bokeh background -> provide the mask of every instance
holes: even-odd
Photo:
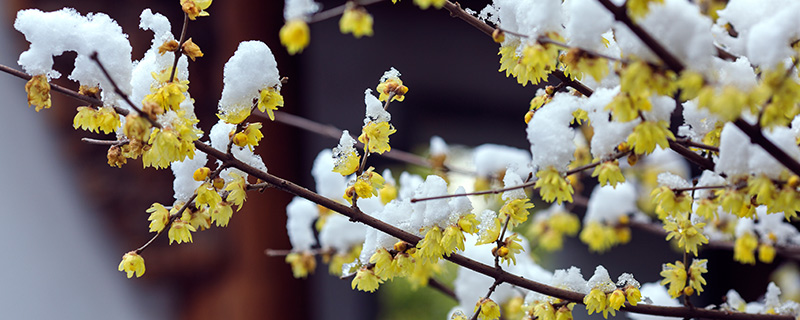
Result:
[[[235,215],[227,229],[213,228],[194,235],[194,243],[169,246],[165,236],[144,252],[148,273],[140,279],[128,279],[115,269],[122,255],[149,240],[145,210],[154,202],[172,202],[172,171],[143,170],[139,161],[132,161],[120,170],[106,165],[106,148],[79,142],[81,137],[103,137],[72,129],[72,118],[79,102],[54,93],[53,108],[36,113],[25,105],[24,80],[0,75],[0,93],[3,97],[3,114],[0,118],[0,168],[4,168],[5,182],[0,187],[0,218],[0,319],[375,319],[408,319],[412,312],[421,312],[441,320],[455,302],[428,288],[411,294],[400,280],[384,287],[377,295],[351,291],[350,282],[327,275],[323,266],[307,280],[295,280],[282,258],[265,256],[264,249],[290,249],[285,229],[285,208],[292,196],[273,190],[251,194],[243,210]],[[498,71],[497,45],[477,30],[441,10],[420,10],[408,0],[396,4],[386,1],[367,7],[375,19],[374,36],[358,39],[339,33],[337,17],[311,25],[311,44],[301,55],[289,56],[279,42],[278,31],[283,24],[282,1],[217,0],[209,9],[211,16],[190,22],[188,34],[206,55],[190,65],[190,88],[202,129],[207,132],[216,121],[216,104],[220,97],[223,66],[241,41],[257,39],[266,43],[275,54],[281,75],[290,78],[282,90],[286,103],[284,111],[357,133],[364,113],[364,89],[375,87],[384,71],[396,67],[411,90],[404,102],[392,105],[392,122],[399,132],[392,137],[393,149],[424,151],[431,136],[438,135],[451,144],[474,146],[489,142],[528,149],[523,118],[536,87],[521,87]],[[147,7],[170,18],[176,35],[183,17],[177,0],[163,1],[143,0],[111,1],[93,0],[7,0],[0,5],[0,63],[17,68],[16,59],[28,44],[12,26],[16,10],[29,8],[53,11],[69,5],[82,13],[105,12],[117,20],[132,42],[134,60],[142,57],[153,35],[138,28],[140,12]],[[550,270],[577,265],[589,275],[597,264],[605,264],[612,275],[632,271],[640,281],[656,281],[661,262],[680,258],[660,237],[633,232],[638,244],[617,248],[602,256],[588,253],[586,247],[572,238],[562,254],[542,257],[542,264]],[[277,123],[265,123],[263,140],[258,148],[270,172],[312,189],[311,164],[318,151],[335,146],[336,140]],[[736,267],[719,271],[719,289],[706,295],[717,299],[732,285],[724,285],[725,274],[748,274],[748,281],[762,293],[769,270],[764,267]],[[63,74],[71,72],[73,53],[56,58],[56,68]],[[400,163],[374,158],[375,167],[402,168]],[[480,10],[489,1],[462,1],[462,6]],[[321,1],[324,9],[341,5],[344,1]],[[716,254],[729,261],[730,253],[703,252],[705,256]],[[70,87],[78,87],[64,78],[54,82]]]

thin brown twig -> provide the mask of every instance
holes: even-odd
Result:
[[[178,43],[178,47],[174,54],[175,56],[171,72],[169,79],[169,82],[174,82],[175,78],[177,67],[179,60],[182,55],[182,47],[185,41],[185,37],[188,26],[189,18],[188,14],[184,12],[184,19],[180,36]]]
[[[317,13],[312,16],[308,22],[311,23],[315,23],[323,21],[332,18],[336,17],[343,14],[348,5],[346,2],[345,4],[323,11]],[[361,1],[354,1],[360,6],[367,6],[376,3],[381,2],[386,0],[363,0]]]
[[[126,144],[129,142],[127,139],[117,140],[102,140],[89,138],[83,137],[85,138],[81,138],[81,141],[86,143],[98,145],[113,146],[118,146]]]

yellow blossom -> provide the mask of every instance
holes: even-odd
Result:
[[[195,202],[198,206],[207,205],[212,208],[216,207],[223,200],[219,194],[210,183],[206,182],[199,186],[196,190],[197,196]]]
[[[648,14],[649,10],[649,3],[663,3],[663,0],[630,0],[626,2],[627,8],[630,16],[636,18],[642,18]]]
[[[92,132],[98,133],[101,131],[106,134],[112,133],[118,128],[120,127],[120,120],[118,115],[112,108],[104,107],[97,109],[90,107],[77,107],[78,112],[73,120],[73,127],[76,129],[80,128]]]
[[[210,217],[212,222],[216,222],[215,223],[217,227],[226,227],[231,219],[233,212],[232,208],[231,203],[223,201],[216,206],[211,208],[211,212]]]
[[[708,272],[707,267],[707,259],[700,259],[702,260],[693,259],[692,263],[689,268],[688,278],[689,280],[689,287],[693,289],[699,295],[703,290],[702,286],[706,284],[706,280],[701,275]]]
[[[334,149],[334,154],[339,156],[334,159],[334,167],[332,171],[339,173],[344,176],[347,176],[354,173],[358,168],[360,164],[360,156],[355,149],[345,150],[340,150]]]
[[[438,9],[442,7],[446,1],[447,0],[414,0],[413,2],[422,9],[426,9],[432,6]]]
[[[606,293],[599,289],[595,288],[589,292],[589,294],[585,295],[583,301],[586,307],[588,315],[595,313],[604,312],[604,317],[607,318],[607,312],[608,303]]]
[[[169,221],[169,211],[162,205],[158,203],[153,203],[151,207],[145,211],[150,214],[148,221],[151,221],[149,228],[150,228],[149,232],[161,232]]]
[[[386,183],[380,190],[379,193],[379,197],[381,201],[382,204],[387,204],[391,201],[397,198],[398,191],[396,186],[395,185],[390,183]]]
[[[35,75],[25,84],[25,89],[27,93],[28,106],[34,106],[37,112],[44,108],[46,109],[51,107],[50,92],[50,85],[45,75]]]
[[[284,101],[283,97],[278,90],[272,87],[260,90],[260,95],[257,106],[261,112],[266,112],[271,120],[275,120],[274,111],[280,107],[284,107]]]
[[[478,228],[479,223],[476,218],[474,214],[471,213],[464,216],[460,217],[457,223],[461,230],[468,233],[473,234],[477,233],[479,231]]]
[[[446,256],[450,256],[450,254],[456,252],[456,250],[464,251],[465,249],[464,245],[465,237],[462,231],[457,225],[451,225],[446,227],[441,241],[441,245],[444,249],[444,253]]]
[[[688,70],[684,70],[681,74],[677,82],[677,84],[681,91],[680,96],[681,101],[690,100],[696,98],[706,82],[701,74],[694,71]]]
[[[397,131],[387,121],[375,122],[371,121],[362,128],[362,133],[358,138],[359,141],[365,144],[365,147],[368,152],[381,154],[392,149],[389,144],[389,136]]]
[[[693,253],[696,257],[698,247],[709,242],[703,233],[703,228],[706,224],[701,222],[694,224],[691,221],[688,217],[688,213],[680,213],[666,219],[664,226],[664,229],[669,232],[666,238],[667,241],[673,238],[678,239],[678,246],[684,248],[686,253]]]
[[[627,301],[632,305],[635,306],[641,301],[641,293],[639,289],[633,286],[629,286],[625,288],[625,293]]]
[[[279,33],[281,44],[285,46],[289,54],[293,55],[299,52],[302,52],[305,47],[307,47],[310,41],[310,31],[306,22],[301,19],[292,19],[284,24]]]
[[[445,249],[442,245],[442,241],[443,235],[441,230],[437,225],[427,231],[424,238],[417,243],[417,255],[421,258],[434,263],[438,261],[445,253]]]
[[[363,291],[372,292],[376,290],[383,281],[383,280],[376,275],[373,270],[365,267],[361,267],[358,271],[351,283],[352,289],[357,289]]]
[[[152,166],[158,168],[165,168],[169,166],[172,161],[179,161],[183,159],[180,155],[180,142],[177,136],[173,130],[165,130],[155,129],[150,137],[150,148],[144,152],[143,161],[144,167]]]
[[[625,301],[625,296],[622,290],[620,289],[616,289],[611,293],[607,295],[607,297],[608,307],[614,309],[614,310],[618,310],[624,305]]]
[[[615,188],[617,184],[625,181],[625,177],[623,176],[619,166],[618,160],[614,160],[612,161],[606,161],[601,164],[596,166],[592,174],[592,177],[598,177],[600,187],[601,186],[610,185]]]
[[[748,196],[757,198],[755,203],[769,207],[772,206],[774,201],[777,197],[777,188],[770,178],[762,174],[747,180],[747,186]]]
[[[542,81],[546,81],[549,73],[555,70],[558,59],[558,48],[551,44],[541,44],[537,43],[532,45],[526,45],[522,51],[522,57],[514,67],[512,74],[514,74],[518,82],[524,86],[529,82],[536,84]]]
[[[210,214],[206,208],[200,208],[195,211],[191,211],[188,209],[183,212],[182,219],[187,222],[193,227],[199,231],[205,230],[210,228],[211,218]]]
[[[677,298],[684,292],[684,288],[686,285],[687,275],[684,264],[680,261],[676,261],[674,265],[670,263],[663,265],[660,275],[665,278],[659,283],[662,285],[669,284],[668,292],[672,298]]]
[[[198,231],[191,224],[181,219],[176,219],[171,225],[168,235],[171,245],[174,240],[179,244],[183,242],[192,242],[192,237],[191,232]]]
[[[651,121],[645,121],[636,126],[631,134],[629,135],[627,140],[628,144],[632,145],[636,154],[648,154],[654,151],[656,144],[664,149],[667,149],[669,145],[668,140],[674,140],[675,138],[672,132],[670,131],[668,122],[662,120],[657,122]]]
[[[503,240],[503,245],[498,249],[493,251],[494,255],[499,257],[508,264],[511,262],[516,265],[516,260],[515,255],[523,250],[519,236],[517,233],[515,233]]]
[[[556,312],[556,316],[555,320],[573,320],[572,309],[575,304],[576,303],[570,303],[566,305],[562,305]]]
[[[123,127],[123,132],[128,139],[132,141],[136,141],[143,142],[148,140],[148,135],[150,132],[151,124],[146,118],[138,116],[139,115],[129,114],[125,119],[125,124]]]
[[[237,211],[240,210],[243,204],[246,199],[246,182],[244,178],[233,171],[230,176],[233,180],[227,184],[224,190],[228,191],[228,195],[226,197],[226,201],[236,205],[237,207]]]
[[[589,246],[589,250],[595,252],[602,252],[608,250],[618,241],[613,227],[606,226],[596,221],[592,221],[585,225],[579,236],[581,241]]]
[[[560,204],[565,201],[569,202],[573,201],[572,195],[575,191],[563,176],[562,174],[552,167],[547,167],[549,168],[538,171],[535,175],[539,178],[535,183],[534,187],[539,189],[542,199],[550,203],[556,201]]]
[[[113,145],[108,148],[107,156],[108,164],[113,167],[121,167],[127,162],[127,158],[123,155],[122,150],[119,146]]]
[[[348,2],[348,5],[341,17],[339,21],[340,32],[344,34],[351,33],[357,38],[364,36],[373,36],[373,17],[362,7],[352,6],[352,2]]]
[[[478,240],[476,243],[476,245],[486,244],[491,243],[497,240],[502,230],[502,224],[498,218],[494,218],[492,224],[487,228],[480,229],[479,234]]]
[[[176,111],[180,109],[180,104],[187,98],[184,94],[188,89],[187,81],[172,81],[174,82],[169,82],[154,90],[154,93],[145,96],[144,100],[154,102],[166,110],[174,110]]]
[[[286,256],[285,261],[290,264],[293,274],[294,278],[305,278],[309,273],[313,273],[316,267],[316,261],[315,257],[311,254],[307,252],[293,252]]]
[[[198,57],[203,57],[204,55],[199,46],[192,41],[192,38],[190,38],[184,42],[182,46],[182,49],[183,53],[194,61]]]
[[[774,259],[776,254],[776,250],[774,246],[770,244],[765,243],[761,243],[763,244],[759,245],[758,252],[758,260],[764,263],[771,263]]]
[[[529,214],[528,208],[529,210],[535,206],[530,203],[528,197],[523,199],[514,199],[507,202],[499,211],[501,219],[505,220],[506,218],[511,219],[510,224],[514,226],[526,221]]]
[[[593,77],[596,81],[600,81],[609,72],[608,63],[606,59],[590,55],[586,51],[576,48],[572,48],[563,55],[561,60],[565,66],[565,74],[569,75],[571,79],[582,79],[583,73],[587,73]]]
[[[734,260],[744,264],[755,264],[755,251],[758,246],[758,241],[755,235],[751,232],[746,232],[735,240],[734,247]]]
[[[407,86],[403,85],[402,80],[396,77],[391,77],[386,80],[380,83],[379,84],[376,89],[379,94],[379,101],[386,101],[392,95],[392,101],[404,101],[405,95],[409,90]]]
[[[498,304],[492,300],[488,298],[482,298],[476,305],[474,311],[478,312],[479,309],[478,320],[490,320],[499,319],[501,315],[500,312],[500,308]]]
[[[535,305],[533,309],[533,313],[536,319],[541,320],[556,320],[556,313],[551,303],[547,302],[540,302]]]
[[[259,121],[255,123],[249,123],[241,133],[245,136],[244,145],[236,144],[241,147],[248,146],[251,151],[253,151],[253,147],[258,146],[259,142],[264,136],[261,131],[262,125]]]
[[[203,11],[211,5],[212,0],[181,0],[180,3],[184,12],[186,13],[191,20],[195,20],[199,16],[209,16],[209,12]]]
[[[376,276],[382,279],[388,280],[392,279],[394,275],[392,271],[391,265],[393,258],[392,254],[388,252],[385,248],[380,248],[370,256],[369,263],[374,264],[373,271]]]
[[[118,267],[118,271],[123,271],[127,273],[127,277],[131,278],[135,273],[136,277],[141,277],[145,272],[145,267],[144,260],[136,251],[132,251],[125,254],[122,259]]]

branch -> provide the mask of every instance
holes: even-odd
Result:
[[[669,147],[674,151],[682,156],[691,162],[697,165],[702,169],[707,170],[713,170],[715,165],[713,161],[699,155],[675,141],[676,140],[669,140]]]
[[[274,111],[275,117],[275,121],[337,140],[341,138],[343,131],[331,125],[326,125],[301,117],[280,111]],[[406,163],[423,167],[431,168],[432,164],[430,160],[412,153],[407,152],[393,148],[394,149],[379,155],[384,157]],[[444,165],[443,169],[447,172],[451,172],[469,175],[476,175],[476,172]],[[356,141],[355,148],[364,149],[364,145],[354,137]],[[260,111],[252,114],[258,117],[265,118],[268,117]]]
[[[750,124],[738,117],[733,123],[735,125],[746,134],[750,137],[751,142],[760,146],[776,160],[796,175],[800,175],[800,163],[777,146],[764,136],[759,126]]]
[[[337,16],[342,15],[347,7],[347,3],[315,14],[310,18],[309,23],[314,23],[323,21]],[[370,0],[360,1],[356,0],[357,5],[361,6],[365,6],[380,2],[385,0]]]
[[[623,23],[649,48],[664,62],[669,69],[679,74],[684,69],[684,65],[674,56],[668,51],[639,25],[635,24],[627,13],[625,6],[616,6],[609,0],[598,0],[607,10],[613,14],[615,19]]]

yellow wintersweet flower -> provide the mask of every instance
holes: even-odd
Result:
[[[148,135],[152,126],[150,122],[146,118],[136,115],[132,113],[125,117],[125,124],[123,127],[123,133],[130,141],[134,141],[143,142],[148,140]]]
[[[492,300],[488,298],[482,298],[476,305],[474,312],[476,312],[480,309],[478,316],[478,320],[492,320],[499,319],[501,315],[500,312],[500,308],[498,304]]]
[[[668,292],[672,298],[677,298],[684,292],[684,288],[686,285],[687,275],[684,264],[680,261],[676,261],[674,265],[670,263],[663,265],[660,275],[665,278],[659,283],[662,285],[669,284]]]
[[[479,234],[478,241],[477,239],[476,245],[486,244],[491,243],[497,240],[502,230],[502,225],[501,220],[495,217],[492,224],[487,228],[480,229]]]
[[[535,174],[539,178],[535,183],[534,187],[539,189],[542,199],[550,203],[556,201],[560,204],[565,201],[569,202],[573,201],[572,195],[575,191],[563,176],[562,174],[552,167],[548,167],[547,169],[540,170]]]
[[[705,81],[700,73],[693,71],[687,69],[682,72],[677,82],[677,84],[681,91],[680,96],[681,101],[690,100],[696,98],[701,90],[705,84]]]
[[[165,41],[162,45],[158,47],[158,51],[160,55],[164,55],[167,52],[173,52],[177,51],[179,45],[178,41],[174,40],[169,40]]]
[[[706,280],[701,275],[708,272],[707,267],[707,259],[700,259],[702,260],[693,259],[692,263],[689,268],[689,272],[688,276],[689,280],[689,287],[699,295],[703,290],[702,286],[706,284]]]
[[[363,172],[355,181],[352,187],[356,195],[360,198],[370,198],[378,195],[378,190],[382,188],[385,182],[384,178],[380,174],[373,172],[374,168],[370,167],[367,171]],[[351,202],[352,195],[348,198],[349,192],[345,191],[345,199]]]
[[[751,232],[745,232],[744,234],[736,239],[734,245],[734,260],[744,264],[755,264],[755,251],[758,246],[758,241],[755,235]]]
[[[161,232],[165,227],[169,220],[169,211],[162,205],[158,203],[153,203],[151,207],[145,211],[150,214],[148,221],[151,221],[149,228],[150,228],[149,232]]]
[[[339,22],[340,32],[344,34],[351,33],[357,38],[364,36],[373,36],[373,17],[362,7],[352,6],[353,2],[348,2],[347,7],[341,17]]]
[[[437,225],[427,231],[424,238],[417,243],[417,256],[427,261],[434,263],[440,259],[445,252],[445,247],[442,246],[443,235],[441,230]]]
[[[281,44],[285,46],[289,54],[293,55],[299,52],[302,52],[305,47],[307,47],[310,41],[310,30],[306,22],[300,19],[292,19],[294,20],[287,21],[281,29],[279,35]]]
[[[195,20],[199,16],[209,16],[209,12],[203,11],[208,8],[211,4],[213,0],[181,0],[180,2],[182,9],[188,16],[191,20]]]
[[[228,193],[226,201],[236,205],[237,207],[237,211],[240,210],[243,204],[246,199],[246,183],[245,178],[235,173],[231,173],[230,175],[233,179],[233,181],[229,182],[225,189]]]
[[[581,241],[589,246],[589,250],[595,252],[602,252],[608,250],[618,241],[613,227],[606,226],[596,221],[592,221],[585,225],[579,236]]]
[[[191,224],[187,222],[182,219],[176,219],[171,225],[168,235],[171,245],[174,240],[179,244],[185,242],[192,242],[192,237],[191,232],[198,231]]]
[[[776,254],[776,250],[774,246],[770,244],[766,243],[761,243],[763,244],[759,245],[758,252],[758,260],[764,263],[772,263],[774,259]]]
[[[748,196],[757,198],[755,203],[769,207],[773,205],[774,201],[777,197],[777,188],[770,178],[763,174],[749,179],[748,178],[747,185]]]
[[[562,56],[562,61],[565,66],[564,72],[572,79],[581,79],[584,72],[587,73],[593,77],[598,83],[609,71],[607,59],[601,58],[589,54],[585,51],[577,48],[571,48],[566,54]]]
[[[224,201],[211,209],[211,213],[210,215],[211,221],[215,223],[217,227],[226,227],[231,219],[233,212],[231,203]]]
[[[446,227],[441,241],[441,245],[444,249],[444,255],[449,256],[457,250],[465,251],[464,245],[465,237],[460,227],[456,225],[451,225]]]
[[[347,176],[354,173],[358,168],[361,160],[360,156],[354,148],[350,150],[343,150],[334,161],[334,167],[332,171],[339,173],[344,176]],[[338,153],[336,149],[334,149],[334,153]]]
[[[743,92],[739,89],[733,86],[726,86],[719,90],[710,86],[706,86],[699,91],[698,98],[698,108],[706,108],[711,112],[719,117],[721,121],[732,121],[739,117],[748,103],[748,97],[747,93]]]
[[[535,206],[530,203],[528,197],[523,199],[514,199],[506,203],[499,211],[501,219],[505,220],[507,218],[512,220],[510,222],[511,226],[515,226],[526,221],[529,214],[528,208],[529,210]]]
[[[182,219],[187,222],[193,227],[199,231],[205,230],[209,228],[212,220],[211,216],[207,208],[203,207],[195,211],[187,209],[183,212]]]
[[[142,159],[144,167],[152,166],[156,168],[165,168],[169,166],[171,162],[184,159],[180,155],[180,142],[177,136],[173,130],[165,129],[167,130],[155,129],[150,136],[150,148],[145,151]]]
[[[376,89],[379,94],[379,101],[386,101],[392,95],[392,101],[404,101],[405,95],[409,90],[407,86],[403,85],[402,80],[396,77],[391,77],[386,80],[378,85]]]
[[[176,111],[180,109],[180,105],[187,97],[183,94],[188,91],[188,81],[172,81],[174,82],[169,82],[154,90],[154,92],[145,96],[144,100],[154,102],[166,110],[172,110]]]
[[[203,57],[204,55],[198,45],[193,42],[191,36],[190,38],[186,40],[182,46],[182,51],[183,53],[194,61],[198,57]]]
[[[642,18],[648,14],[649,10],[649,3],[663,3],[663,0],[627,0],[626,3],[629,15],[634,18]]]
[[[617,289],[607,295],[607,297],[608,307],[614,309],[614,310],[618,310],[624,305],[625,301],[625,296],[622,290],[621,289]]]
[[[629,94],[632,97],[638,97],[645,100],[649,97],[656,93],[662,95],[671,95],[676,87],[675,75],[672,71],[662,72],[658,70],[654,70],[645,60],[639,60],[626,66],[620,73],[620,80],[621,92]]]
[[[101,130],[105,135],[116,131],[116,129],[120,127],[120,119],[118,114],[111,107],[104,107],[97,109],[90,107],[77,107],[78,112],[73,120],[73,127],[76,129],[80,128],[92,132],[99,133]]]
[[[381,201],[382,204],[387,204],[391,201],[397,198],[398,192],[397,188],[394,184],[388,183],[387,183],[380,189],[379,193],[379,197]]]
[[[542,81],[546,81],[548,74],[555,70],[558,59],[558,48],[550,44],[541,44],[537,43],[532,45],[526,45],[522,51],[522,57],[514,67],[512,73],[517,77],[517,81],[524,86],[529,82],[536,84]]]
[[[358,138],[359,141],[365,144],[365,149],[372,153],[382,154],[387,151],[391,151],[391,147],[389,144],[389,136],[397,131],[386,121],[376,122],[371,121],[362,128],[362,133]]]
[[[516,265],[516,260],[515,255],[523,250],[519,236],[517,233],[514,233],[510,236],[503,240],[503,245],[498,248],[494,248],[493,253],[494,255],[499,257],[505,262],[509,265],[509,261]]]
[[[383,280],[376,275],[373,270],[365,267],[361,267],[358,271],[356,275],[351,283],[351,289],[357,289],[363,291],[370,292],[374,292],[379,286],[383,281]]]
[[[254,123],[249,123],[242,132],[237,133],[234,137],[234,144],[241,147],[247,146],[253,152],[253,147],[258,146],[259,141],[265,136],[261,133],[262,124],[259,122]]]
[[[572,310],[575,304],[576,303],[568,303],[570,304],[562,305],[556,312],[555,320],[573,320],[573,317]]]
[[[257,106],[261,112],[267,112],[270,120],[274,121],[275,117],[273,112],[280,107],[284,107],[284,100],[282,95],[274,87],[269,87],[260,91],[260,95]]]
[[[474,214],[471,213],[464,216],[460,217],[457,223],[460,229],[465,232],[472,234],[478,233],[478,227],[479,223],[476,218]]]
[[[291,265],[292,270],[294,278],[306,278],[309,273],[313,273],[316,267],[316,261],[315,257],[311,254],[307,252],[293,252],[286,256],[285,261]]]
[[[414,3],[422,9],[426,9],[430,7],[431,6],[435,7],[436,9],[440,9],[444,4],[447,0],[414,0]]]
[[[657,122],[651,121],[644,121],[635,127],[633,131],[628,137],[627,141],[629,145],[632,145],[636,154],[648,154],[654,151],[656,145],[666,149],[670,146],[668,140],[675,140],[673,133],[669,130],[669,126],[668,122],[662,120]]]
[[[207,205],[212,208],[214,208],[223,200],[219,194],[209,182],[205,182],[196,189],[197,197],[195,198],[195,202],[197,206]]]
[[[642,297],[639,288],[637,288],[633,286],[627,286],[625,289],[625,295],[627,299],[627,300],[631,305],[635,306],[640,302]]]
[[[45,75],[35,75],[26,83],[25,88],[27,95],[28,105],[37,107],[35,109],[37,112],[44,108],[46,109],[51,107],[50,92],[50,85]]]
[[[392,262],[394,258],[385,248],[379,248],[371,257],[370,255],[369,263],[374,264],[373,271],[376,276],[382,279],[389,280],[393,278],[394,274],[392,268]]]
[[[145,272],[145,268],[144,259],[135,251],[130,251],[124,255],[118,267],[118,271],[123,271],[127,273],[127,277],[131,278],[135,273],[137,277],[141,277]]]
[[[666,219],[664,226],[664,229],[669,232],[666,238],[668,241],[674,237],[678,239],[678,246],[684,248],[686,253],[692,253],[697,257],[697,250],[698,246],[708,243],[707,237],[702,233],[705,223],[701,222],[694,225],[688,217],[688,213],[679,213]]]
[[[608,311],[606,311],[608,306],[607,296],[606,293],[599,289],[595,288],[590,291],[590,294],[585,295],[583,301],[586,307],[587,313],[590,315],[594,313],[598,313],[603,312],[606,319]]]
[[[619,163],[616,159],[612,161],[606,161],[601,164],[596,166],[592,174],[592,177],[598,177],[599,185],[601,186],[610,185],[615,188],[617,184],[625,181],[625,177],[623,176],[621,171],[619,167]]]
[[[556,320],[556,312],[551,303],[547,302],[540,302],[535,305],[533,309],[533,313],[536,319],[541,320]]]

